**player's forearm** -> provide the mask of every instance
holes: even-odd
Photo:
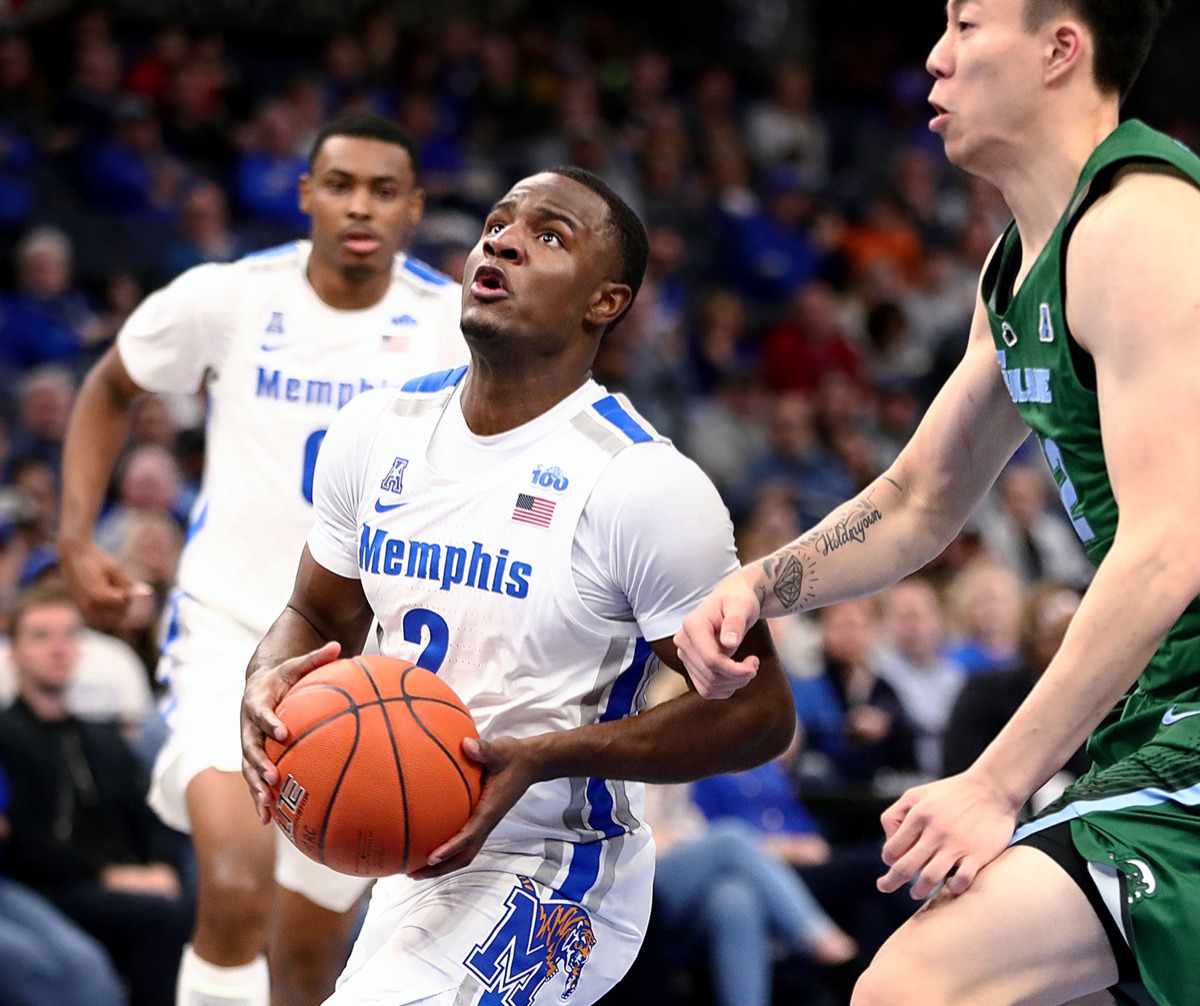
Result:
[[[842,505],[794,542],[743,568],[742,574],[758,597],[763,618],[816,608],[870,594],[892,584],[925,565],[942,551],[965,520],[923,504],[911,484],[895,469],[876,480],[856,498]]]
[[[1200,589],[1194,570],[1196,550],[1164,542],[1155,547],[1122,548],[1117,543],[1101,566],[1069,628],[1059,651],[1034,689],[1003,730],[969,770],[987,779],[1017,808],[1058,771],[1133,684],[1179,616]]]
[[[260,642],[249,662],[246,673],[247,678],[260,668],[277,666],[290,659],[320,648],[332,638],[323,634],[307,619],[290,606],[281,613]]]
[[[82,385],[70,418],[63,450],[62,503],[59,539],[65,547],[91,541],[92,533],[117,459],[126,441],[129,427],[129,409],[133,399],[113,386],[98,367],[90,372]]]
[[[600,777],[659,783],[689,782],[709,776],[747,770],[781,754],[794,734],[795,716],[791,693],[784,682],[778,686],[765,687],[751,700],[744,700],[742,691],[726,701],[712,702],[691,691],[633,718],[540,735],[529,740],[536,746],[541,779],[567,777]]]

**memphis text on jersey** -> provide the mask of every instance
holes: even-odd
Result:
[[[373,383],[366,380],[335,382],[327,380],[290,376],[277,369],[269,369],[258,366],[255,397],[273,399],[295,404],[330,406],[340,409],[357,395],[378,387],[389,387],[388,381]]]
[[[438,543],[396,538],[381,529],[374,529],[364,523],[360,536],[358,564],[363,571],[382,576],[440,581],[440,590],[450,591],[456,584],[519,599],[527,598],[529,591],[529,579],[533,572],[533,565],[524,562],[511,560],[507,549],[501,548],[494,555],[486,550],[481,542],[472,542],[471,549]]]

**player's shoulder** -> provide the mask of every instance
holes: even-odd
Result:
[[[1081,215],[1071,238],[1071,251],[1093,251],[1100,256],[1110,256],[1115,247],[1127,251],[1137,248],[1141,253],[1154,255],[1157,239],[1182,234],[1193,235],[1200,230],[1200,184],[1174,167],[1166,164],[1134,164],[1121,169],[1114,178],[1110,187]]]
[[[229,274],[250,277],[267,277],[279,275],[292,275],[302,270],[311,246],[309,241],[294,241],[276,246],[254,251],[224,266]]]
[[[601,480],[609,485],[623,486],[622,496],[652,496],[662,493],[692,492],[700,488],[716,489],[697,464],[685,455],[641,414],[623,394],[612,394],[600,387],[597,397],[573,426],[597,447],[612,456]]]
[[[425,262],[411,255],[400,253],[396,258],[393,273],[393,288],[416,294],[423,297],[440,298],[452,298],[457,302],[461,288],[452,278]]]
[[[642,445],[670,443],[637,410],[625,395],[611,392],[597,384],[595,394],[589,405],[576,418],[573,425],[577,432],[599,449],[614,456],[624,453],[630,447]]]

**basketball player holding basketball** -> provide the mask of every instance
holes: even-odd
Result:
[[[1200,161],[1178,144],[1136,121],[1119,122],[1119,106],[1141,67],[1166,6],[1162,0],[951,0],[947,30],[929,57],[935,121],[951,161],[999,186],[1016,218],[985,265],[969,349],[906,449],[879,481],[790,546],[733,574],[688,618],[677,640],[693,679],[709,694],[721,697],[753,676],[753,662],[731,654],[745,627],[763,616],[808,609],[878,590],[926,564],[952,539],[1031,427],[1042,445],[1072,522],[1098,571],[1056,658],[1004,731],[967,772],[908,792],[884,814],[884,891],[912,881],[914,898],[945,888],[887,943],[856,989],[854,1004],[1059,1004],[1087,996],[1112,1001],[1102,990],[1126,981],[1162,1006],[1200,1004],[1195,952],[1200,933],[1200,540],[1194,502],[1200,494]],[[1095,768],[1042,815],[1013,834],[1017,810],[1089,735]]]
[[[387,877],[375,886],[366,923],[330,1004],[525,1005],[535,1001],[592,1004],[622,976],[637,953],[648,917],[654,857],[639,784],[620,780],[679,781],[758,765],[787,746],[795,726],[790,691],[761,625],[748,633],[743,652],[762,663],[759,677],[728,703],[709,703],[693,692],[639,715],[647,681],[661,662],[680,668],[671,638],[686,612],[736,564],[730,520],[712,484],[619,397],[591,381],[590,368],[601,338],[627,311],[643,278],[648,248],[644,228],[628,206],[594,175],[569,167],[525,178],[493,208],[467,263],[462,325],[471,351],[470,369],[429,376],[400,392],[374,392],[353,402],[333,424],[316,472],[314,529],[303,554],[292,598],[250,663],[242,717],[247,779],[266,819],[277,774],[263,751],[264,730],[287,736],[272,711],[287,687],[316,666],[361,649],[373,611],[381,624],[381,652],[419,662],[449,682],[471,710],[484,741],[463,748],[486,768],[483,795],[469,822],[415,877]]]
[[[83,385],[64,450],[64,502],[59,554],[76,594],[94,622],[117,621],[135,588],[115,561],[92,542],[92,531],[116,457],[125,439],[128,406],[143,391],[184,393],[206,388],[209,400],[206,468],[170,610],[159,671],[172,692],[167,714],[171,735],[155,766],[150,802],[169,825],[192,833],[199,864],[199,905],[195,933],[182,962],[177,994],[180,1006],[267,1006],[269,985],[264,949],[271,942],[270,999],[277,1006],[315,1004],[328,995],[345,956],[362,882],[319,868],[289,845],[259,828],[239,775],[238,711],[246,662],[288,595],[292,568],[282,556],[299,550],[312,523],[312,476],[319,446],[336,411],[359,392],[464,360],[467,352],[458,328],[460,290],[445,277],[401,253],[423,210],[412,142],[391,123],[376,116],[351,116],[326,126],[315,141],[310,174],[301,181],[300,204],[312,217],[311,239],[224,265],[203,265],[186,273],[140,305]]]

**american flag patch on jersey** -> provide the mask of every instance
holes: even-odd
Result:
[[[549,527],[556,504],[556,502],[527,494],[519,494],[512,515],[512,520],[542,527]]]

